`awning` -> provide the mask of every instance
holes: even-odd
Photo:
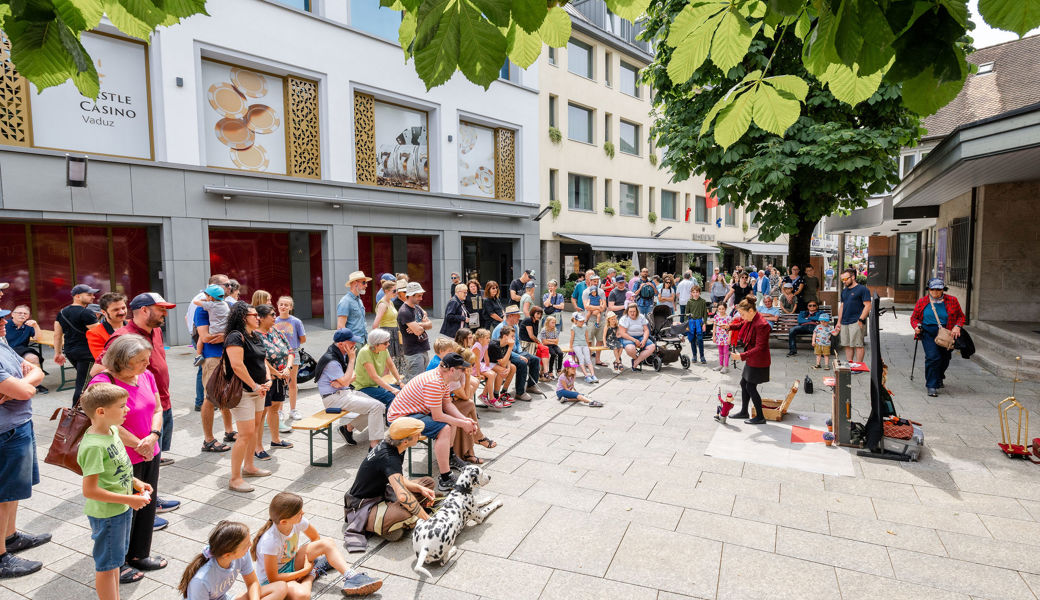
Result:
[[[702,253],[713,254],[719,252],[717,247],[686,240],[663,238],[638,237],[582,234],[556,233],[557,236],[591,246],[593,250],[608,251],[671,253]]]
[[[765,255],[769,256],[776,255],[786,256],[788,253],[788,246],[784,244],[756,243],[748,242],[720,242],[721,245],[738,249],[749,253],[753,255]]]

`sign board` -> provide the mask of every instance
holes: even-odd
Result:
[[[285,174],[287,161],[285,122],[284,79],[278,76],[207,60],[203,60],[201,65],[204,125],[203,135],[207,164],[211,166],[262,172]]]
[[[144,44],[95,33],[84,33],[80,39],[92,58],[100,79],[100,91],[96,101],[83,97],[71,81],[38,93],[32,85],[31,108],[33,146],[39,147],[152,160],[151,126],[147,56]]]

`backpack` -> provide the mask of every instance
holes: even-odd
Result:
[[[652,299],[655,295],[655,290],[652,283],[651,285],[648,281],[647,283],[640,286],[639,293],[639,297],[643,299]]]

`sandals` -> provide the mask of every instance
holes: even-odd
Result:
[[[492,449],[497,447],[497,442],[490,439],[485,436],[480,439],[474,442],[488,449]]]
[[[126,565],[139,571],[154,571],[162,569],[166,567],[168,563],[165,559],[159,556],[152,556],[141,559],[132,559],[127,561]]]
[[[237,439],[237,434],[236,430],[231,432],[226,432],[223,437],[223,441],[226,443],[234,443]]]
[[[119,568],[119,584],[128,584],[137,582],[144,578],[144,574],[138,570],[125,564]]]
[[[220,453],[229,451],[231,447],[214,439],[203,443],[202,450],[203,452],[207,452]]]
[[[471,464],[480,465],[484,464],[484,460],[472,454],[462,457],[463,460]]]
[[[229,484],[229,489],[232,491],[242,493],[250,493],[255,491],[255,487],[247,484],[238,486]]]
[[[271,441],[270,446],[274,448],[292,448],[295,446],[290,442],[286,441],[282,440],[284,441],[272,442]]]

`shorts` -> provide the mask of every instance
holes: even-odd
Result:
[[[587,323],[587,331],[588,335],[592,340],[592,345],[599,345],[599,344],[603,337],[603,333],[604,323],[597,324],[594,320]]]
[[[829,356],[831,349],[831,345],[814,345],[814,354],[818,356]]]
[[[205,388],[213,373],[221,361],[221,357],[211,357],[203,359],[201,366],[203,388]],[[217,408],[215,403],[213,407]],[[208,394],[206,398],[208,401]]]
[[[839,338],[842,346],[855,348],[864,347],[864,327],[860,322],[841,326]]]
[[[538,344],[536,348],[535,355],[539,358],[550,358],[550,351],[548,346],[542,344]]]
[[[272,385],[265,396],[264,403],[264,408],[269,407],[274,403],[280,403],[286,400],[287,384],[284,380],[278,379],[272,379]]]
[[[438,436],[438,435],[448,424],[443,422],[437,421],[433,419],[432,415],[424,413],[414,413],[416,414],[402,415],[420,420],[424,423],[424,428],[420,435],[432,440]]]
[[[0,455],[3,459],[0,463],[0,502],[8,502],[24,500],[31,497],[32,486],[40,483],[35,436],[32,421],[27,421],[13,429],[0,434]]]
[[[230,410],[232,418],[236,423],[248,421],[252,421],[256,419],[256,413],[260,413],[264,411],[264,402],[265,394],[257,392],[251,392],[243,390],[242,396],[238,405]]]
[[[127,507],[126,511],[118,515],[106,518],[88,517],[91,529],[91,538],[94,542],[93,551],[96,572],[105,572],[120,568],[126,561],[126,555],[129,548],[131,529],[134,511]]]
[[[626,338],[619,338],[622,348],[625,348],[629,346],[636,346],[635,342],[632,341]],[[649,338],[646,345],[645,344],[644,349],[654,345],[652,338]]]
[[[280,565],[277,572],[280,574],[287,574],[298,570],[297,565],[297,557],[301,556],[301,552],[303,552],[308,542],[305,542],[297,547],[295,554],[287,560],[284,564]],[[261,585],[268,585],[271,583],[265,575],[260,580]],[[258,555],[259,561],[264,559]]]

